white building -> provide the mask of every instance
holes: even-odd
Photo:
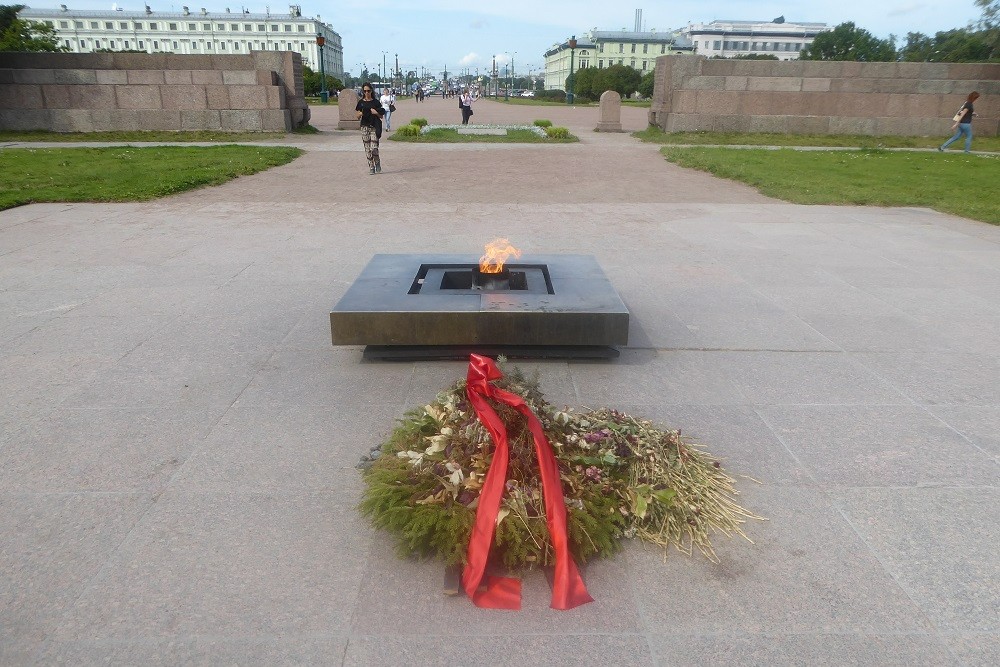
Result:
[[[158,12],[147,6],[145,12],[86,10],[70,10],[63,4],[59,10],[25,8],[18,14],[21,19],[48,24],[55,29],[61,42],[71,52],[91,52],[102,50],[211,55],[215,54],[230,55],[248,53],[252,50],[272,50],[295,51],[302,55],[303,63],[315,71],[320,71],[319,52],[315,38],[321,34],[325,39],[323,54],[325,73],[339,78],[343,76],[343,49],[340,35],[318,17],[302,17],[300,7],[293,5],[286,14],[231,13],[227,8],[225,13],[208,12],[203,8],[194,13],[184,6],[181,12]]]
[[[782,16],[777,22],[733,21],[717,20],[707,24],[691,24],[680,30],[693,44],[696,54],[707,56],[731,57],[751,54],[776,56],[780,61],[797,59],[801,51],[813,41],[819,33],[833,29],[822,23],[786,23]]]

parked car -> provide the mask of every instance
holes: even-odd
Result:
[[[524,98],[532,98],[535,96],[535,92],[531,90],[527,90],[522,92],[520,96]]]

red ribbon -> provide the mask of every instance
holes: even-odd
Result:
[[[484,574],[503,494],[509,459],[509,448],[506,427],[486,399],[490,398],[513,408],[524,416],[534,440],[541,476],[547,524],[555,555],[555,568],[551,604],[554,609],[567,610],[592,601],[569,550],[567,528],[567,515],[559,475],[558,465],[540,422],[520,396],[495,387],[490,381],[501,378],[502,374],[491,359],[472,353],[467,376],[467,395],[479,419],[490,434],[495,444],[493,459],[482,488],[474,526],[467,553],[468,561],[462,573],[462,586],[477,607],[500,609],[520,609],[520,580]],[[486,590],[478,589],[485,578]]]

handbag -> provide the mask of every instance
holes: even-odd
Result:
[[[954,122],[958,122],[961,120],[962,116],[962,111],[964,108],[964,104],[956,113],[953,117],[952,119]]]
[[[389,109],[390,113],[395,112],[396,110],[396,108],[394,104],[390,103],[389,105]]]

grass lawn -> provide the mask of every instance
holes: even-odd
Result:
[[[222,145],[207,147],[184,147],[180,146],[91,148],[0,149],[0,210],[31,203],[46,202],[103,202],[144,201],[208,185],[217,185],[242,175],[247,175],[290,162],[303,153],[297,148]]]
[[[507,136],[485,135],[473,135],[459,134],[457,130],[451,129],[434,129],[418,136],[402,136],[397,133],[390,134],[389,139],[395,141],[417,143],[567,143],[579,142],[579,138],[571,134],[567,138],[561,139],[542,137],[529,130],[513,129],[508,131]]]
[[[879,137],[863,135],[806,135],[766,133],[708,132],[689,132],[667,133],[655,126],[631,135],[645,142],[665,144],[716,145],[806,146],[852,147],[871,148],[935,148],[943,143],[952,133],[947,131],[949,126],[945,123],[945,132],[941,136],[931,137],[883,136]],[[1000,137],[974,137],[972,149],[983,151],[1000,151]],[[960,149],[963,143],[952,144],[951,149]]]
[[[250,142],[285,138],[286,134],[282,132],[241,132],[203,131],[120,131],[73,133],[60,133],[59,132],[40,131],[0,131],[0,141],[35,142],[210,142]]]
[[[1000,207],[997,203],[996,185],[1000,180],[1000,157],[954,153],[895,152],[882,150],[816,151],[711,148],[707,147],[665,147],[660,150],[666,159],[681,166],[709,172],[720,177],[747,183],[766,195],[794,203],[815,204],[927,207],[938,211],[1000,225]]]

